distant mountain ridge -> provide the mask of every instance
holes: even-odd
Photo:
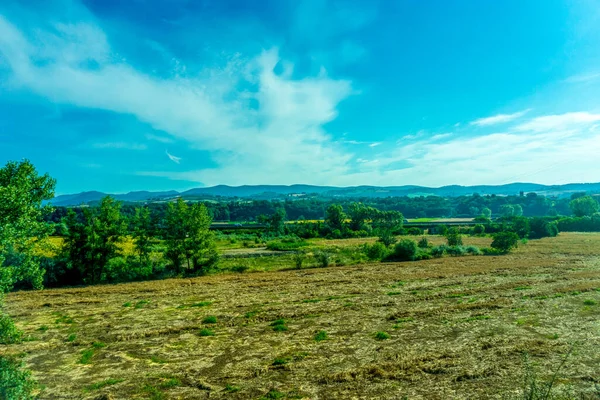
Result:
[[[255,185],[233,186],[221,185],[202,188],[196,188],[181,192],[175,191],[136,191],[123,194],[111,194],[115,199],[125,202],[141,202],[164,201],[179,197],[186,199],[208,199],[216,197],[256,199],[271,199],[288,197],[294,195],[319,195],[325,197],[381,197],[426,196],[433,195],[447,197],[454,197],[473,194],[477,193],[481,195],[517,195],[521,192],[528,193],[532,192],[540,194],[560,197],[569,196],[573,193],[578,192],[600,193],[600,183],[575,183],[560,185],[545,185],[529,183],[511,183],[504,185],[489,185],[467,186],[453,185],[434,188],[413,185],[397,186],[362,186],[344,187],[305,185],[301,184],[291,185]],[[70,206],[83,205],[97,202],[109,194],[96,191],[89,191],[81,193],[57,196],[50,203],[56,206]]]

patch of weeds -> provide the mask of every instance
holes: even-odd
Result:
[[[246,319],[250,319],[257,315],[260,311],[258,310],[251,310],[253,311],[246,312],[245,317]]]
[[[573,291],[569,293],[569,294],[573,296],[579,295],[583,292],[577,291]]]
[[[527,320],[522,318],[521,319],[517,319],[515,322],[516,325],[525,325],[527,322]]]
[[[241,390],[242,389],[238,387],[230,384],[226,384],[224,390],[229,393],[233,393],[237,392]]]
[[[485,320],[491,319],[492,318],[488,315],[478,315],[470,317],[469,317],[465,319],[465,321],[470,322],[472,321]]]
[[[168,360],[165,359],[161,357],[156,355],[152,355],[150,358],[151,361],[158,364],[163,364],[168,363]]]
[[[101,389],[105,387],[115,385],[124,381],[123,379],[118,379],[110,378],[105,380],[89,385],[85,387],[85,391],[93,391]]]
[[[386,340],[391,338],[391,336],[387,333],[382,331],[375,333],[375,338],[378,340]]]
[[[207,316],[201,321],[205,324],[216,324],[217,322],[217,320],[216,316]]]
[[[55,324],[73,324],[74,322],[74,320],[70,317],[66,315],[62,315],[57,319],[55,320]]]
[[[130,302],[126,302],[121,306],[126,307],[131,307],[132,305],[132,303]]]
[[[584,301],[584,305],[589,306],[593,306],[597,305],[597,302],[595,300],[591,299],[587,299]]]
[[[149,385],[146,385],[141,389],[145,392],[150,395],[150,399],[153,400],[161,400],[165,398],[164,395],[160,390],[153,386]]]
[[[271,389],[265,396],[261,397],[261,400],[264,399],[270,400],[275,399],[281,399],[285,397],[286,395],[283,393],[274,389]]]
[[[214,331],[210,330],[210,329],[205,328],[201,330],[200,329],[199,336],[204,337],[213,336],[215,335]]]
[[[321,301],[320,299],[306,299],[302,300],[302,303],[317,303]]]
[[[546,338],[552,340],[557,340],[559,337],[560,336],[556,333],[552,335],[546,335]]]
[[[287,331],[288,329],[288,327],[286,325],[286,321],[283,319],[278,319],[271,323],[270,325],[273,329],[274,331],[279,332]]]
[[[287,358],[279,357],[277,358],[275,358],[275,359],[272,363],[273,366],[281,366],[286,364],[289,362]]]
[[[99,349],[107,346],[106,345],[106,344],[102,342],[94,342],[93,341],[92,346],[94,349]]]
[[[469,294],[463,293],[451,293],[444,297],[449,298],[460,298],[469,296]]]
[[[89,364],[93,356],[94,356],[95,352],[94,348],[88,348],[90,349],[85,349],[81,351],[81,356],[79,360],[80,365],[81,364]]]
[[[175,378],[170,378],[159,384],[159,387],[165,389],[176,387],[181,385],[181,381],[179,379]]]
[[[149,304],[149,301],[147,300],[140,300],[135,304],[134,308],[137,309],[143,308],[145,305]]]
[[[535,300],[545,300],[549,298],[549,297],[545,295],[542,295],[534,297]]]
[[[350,307],[354,306],[354,303],[350,302],[347,302],[343,304],[343,307]]]
[[[406,317],[404,318],[400,318],[395,320],[396,324],[392,327],[395,329],[398,329],[405,323],[414,321],[415,320],[411,317]]]
[[[211,301],[199,301],[201,302],[194,303],[190,305],[181,305],[177,306],[177,309],[194,308],[202,307],[206,307],[212,305],[213,302]]]
[[[37,329],[42,332],[46,332],[49,328],[48,326],[44,325],[41,326]]]
[[[530,286],[521,286],[519,287],[515,287],[514,290],[519,291],[525,290],[529,290],[533,288]]]
[[[67,342],[71,342],[75,341],[77,336],[75,336],[77,335],[73,333],[69,335],[66,340]]]
[[[403,293],[399,291],[391,291],[393,292],[388,292],[387,295],[389,296],[393,296],[400,295]]]
[[[314,340],[318,342],[329,339],[328,338],[328,335],[326,331],[322,330],[323,331],[320,331],[315,335]]]

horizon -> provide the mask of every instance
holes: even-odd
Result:
[[[34,5],[14,0],[1,3],[0,12],[0,164],[26,158],[58,180],[57,195],[94,191],[106,193],[154,192],[218,186],[303,185],[344,187],[367,186],[490,186],[535,182],[543,186],[600,182],[594,160],[600,150],[600,9],[592,1],[570,2],[566,0],[469,4],[435,1],[427,7],[407,1],[230,1],[126,3],[95,0],[55,0]]]

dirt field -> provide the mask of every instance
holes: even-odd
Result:
[[[531,241],[508,256],[444,258],[426,261],[227,275],[82,288],[13,293],[6,298],[7,310],[32,340],[1,350],[20,355],[44,388],[41,397],[49,399],[110,398],[196,399],[215,398],[400,399],[503,398],[519,393],[526,372],[525,353],[540,379],[548,379],[569,350],[573,349],[558,378],[559,387],[594,398],[594,383],[600,380],[600,234],[562,234],[557,238]]]

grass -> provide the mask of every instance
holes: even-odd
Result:
[[[109,378],[102,381],[89,385],[85,388],[85,391],[94,391],[99,390],[105,387],[115,385],[124,381],[124,379],[119,379]]]
[[[318,342],[323,341],[328,339],[328,335],[327,332],[322,330],[323,331],[320,331],[315,335],[314,340]]]
[[[375,338],[378,340],[386,340],[391,338],[391,337],[388,333],[381,331],[380,331],[375,334]]]
[[[217,323],[217,319],[216,316],[207,316],[201,321],[205,324],[215,324]]]
[[[438,398],[525,398],[523,354],[528,353],[538,389],[550,382],[573,341],[579,343],[552,383],[552,397],[572,390],[574,398],[594,398],[594,381],[600,374],[598,355],[600,307],[600,268],[597,251],[600,246],[600,234],[561,233],[558,237],[530,241],[506,257],[453,257],[406,263],[372,263],[324,268],[295,270],[293,260],[286,256],[249,258],[250,273],[34,291],[20,291],[7,294],[4,308],[27,337],[37,335],[39,340],[2,346],[2,354],[19,355],[44,389],[42,398],[95,398],[105,394],[115,398],[207,398],[288,398],[430,398],[433,392]],[[373,238],[340,240],[309,239],[308,253],[316,246],[328,246],[335,260],[335,249],[353,248]],[[126,379],[121,383],[105,386],[84,396],[86,389],[109,379]],[[489,238],[464,238],[467,245],[489,246]],[[217,326],[201,323],[208,314],[219,317]],[[389,340],[375,340],[377,330],[392,336]],[[444,242],[443,237],[427,236],[433,246]],[[75,323],[54,323],[62,316],[69,316]],[[141,299],[151,300],[136,311],[133,306]],[[51,327],[46,333],[37,332],[40,326]],[[319,340],[321,331],[327,332],[328,340]],[[288,364],[272,365],[279,357]]]

